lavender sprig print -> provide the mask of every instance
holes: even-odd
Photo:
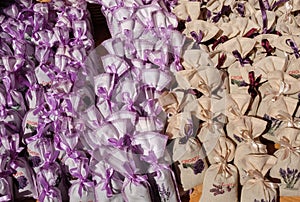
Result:
[[[280,176],[281,176],[283,180],[286,185],[285,189],[294,189],[294,187],[299,180],[300,178],[300,173],[298,169],[293,169],[287,168],[287,170],[285,170],[281,168],[279,170]]]
[[[198,173],[202,173],[203,169],[204,171],[205,165],[202,159],[198,159],[194,164],[191,164],[183,163],[183,167],[186,168],[190,167],[191,168],[193,169],[195,175],[200,174]]]
[[[254,200],[254,202],[275,202],[275,198],[273,198],[273,199],[269,201],[264,199],[259,200],[257,199]]]
[[[28,182],[27,178],[25,176],[21,176],[17,178],[17,185],[18,189],[23,189],[27,186]]]
[[[231,192],[232,188],[234,188],[234,185],[230,184],[232,185],[228,184],[228,185],[223,184],[219,185],[213,184],[213,188],[210,189],[210,193],[211,191],[214,195],[215,196],[220,195],[225,193],[225,191],[230,192]]]
[[[238,136],[234,134],[235,135],[233,135],[236,140],[241,143],[242,141],[243,143],[244,139],[239,137],[240,136]]]
[[[170,196],[171,192],[170,194],[169,188],[166,189],[164,184],[162,184],[162,187],[158,187],[160,196],[161,197],[161,201],[163,202],[167,202],[169,200]]]

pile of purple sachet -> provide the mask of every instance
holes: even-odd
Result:
[[[163,130],[166,116],[157,102],[161,91],[172,86],[173,72],[181,69],[179,54],[185,38],[176,30],[177,20],[163,1],[115,1],[93,2],[102,4],[102,11],[105,15],[112,37],[94,50],[90,19],[86,1],[71,1],[55,0],[42,3],[36,1],[18,0],[1,6],[0,53],[1,131],[0,151],[1,155],[0,180],[0,201],[18,201],[27,198],[33,198],[42,201],[180,201],[173,171],[169,168],[170,159],[165,151],[167,137],[159,132]],[[99,60],[97,50],[104,48],[108,53]]]

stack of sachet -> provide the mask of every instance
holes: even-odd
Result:
[[[84,116],[87,123],[86,133],[83,137],[87,150],[91,154],[90,169],[96,183],[95,190],[95,201],[180,201],[177,189],[175,176],[170,168],[171,161],[165,148],[167,144],[167,137],[160,132],[164,129],[166,116],[158,102],[158,98],[162,92],[170,88],[172,84],[174,72],[182,68],[180,64],[180,58],[181,48],[184,42],[184,38],[181,33],[175,30],[177,26],[177,18],[169,12],[163,2],[151,1],[88,1],[92,3],[98,3],[102,5],[102,11],[106,18],[112,38],[105,41],[91,53],[88,61],[89,85],[93,86],[96,97],[96,102],[86,112]]]
[[[85,72],[84,60],[93,46],[89,15],[86,2],[57,0],[46,3],[39,3],[35,1],[19,0],[15,1],[9,1],[1,8],[0,15],[1,26],[0,31],[0,67],[1,71],[0,75],[1,117],[0,129],[1,139],[0,143],[1,161],[0,179],[1,183],[0,201],[20,201],[26,198],[34,198],[40,201],[61,201],[76,200],[88,188],[93,187],[86,169],[88,155],[83,152],[84,148],[79,142],[84,121],[79,121],[82,115],[76,112],[85,106],[82,93],[77,90],[78,77],[81,72]]]
[[[300,141],[299,97],[300,89],[300,69],[298,44],[300,44],[299,2],[293,1],[191,1],[181,0],[171,7],[179,20],[179,28],[186,37],[191,40],[184,45],[182,64],[183,69],[175,73],[177,84],[169,91],[164,92],[159,99],[161,105],[168,115],[168,123],[166,127],[166,134],[170,139],[174,139],[172,159],[177,162],[182,187],[186,190],[203,183],[203,194],[200,201],[270,201],[277,201],[278,184],[280,189],[278,194],[294,196],[299,195],[300,161],[299,151]],[[275,152],[264,144],[271,141],[275,143]],[[270,177],[279,179],[278,183],[270,182]],[[240,200],[238,188],[242,184]]]

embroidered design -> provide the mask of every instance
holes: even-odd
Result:
[[[227,192],[231,192],[232,188],[236,187],[235,186],[234,184],[225,184],[223,183],[220,185],[213,184],[213,188],[210,189],[210,192],[212,192],[214,196],[220,195],[225,193],[227,190]]]
[[[169,201],[170,195],[171,194],[168,187],[166,190],[164,182],[161,187],[158,187],[158,190],[161,198],[161,202],[165,202]]]
[[[16,178],[17,182],[16,184],[17,184],[18,189],[23,189],[27,186],[28,182],[27,178],[25,176],[21,176]]]
[[[285,189],[295,189],[294,187],[296,183],[297,183],[300,178],[300,171],[299,173],[298,169],[293,169],[287,168],[287,170],[285,170],[281,168],[280,167],[279,172],[283,180],[286,185]]]
[[[186,168],[192,168],[194,172],[195,176],[196,175],[200,173],[202,173],[202,171],[203,171],[205,167],[204,163],[202,159],[198,159],[194,164],[184,163],[183,162],[183,167]]]
[[[268,200],[260,199],[262,200],[255,199],[254,202],[275,202],[276,201],[274,197],[273,199],[269,201]]]

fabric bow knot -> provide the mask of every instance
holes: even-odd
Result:
[[[289,39],[288,39],[286,40],[286,44],[290,46],[293,50],[296,58],[299,58],[300,56],[299,50],[297,45],[293,40]]]
[[[113,169],[107,169],[105,175],[104,179],[103,177],[101,181],[104,183],[102,189],[101,189],[102,191],[106,190],[107,194],[108,199],[109,198],[113,196],[113,191],[111,185],[111,179],[113,175],[114,171]]]
[[[300,155],[300,145],[298,146],[293,146],[290,141],[287,137],[283,136],[284,137],[281,137],[278,143],[282,146],[280,147],[283,147],[289,150],[290,151]]]

